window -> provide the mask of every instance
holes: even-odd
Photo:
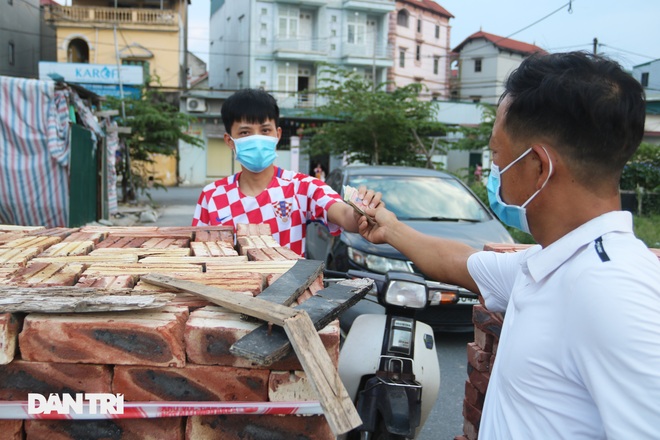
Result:
[[[337,32],[334,28],[332,31],[331,29],[331,35],[332,37],[336,37],[337,36]]]
[[[279,34],[278,34],[280,38],[289,39],[287,38],[295,39],[298,33],[298,29],[299,13],[297,9],[292,7],[281,7],[279,13]]]
[[[641,85],[644,87],[648,87],[649,81],[649,72],[643,72],[641,76]]]
[[[261,66],[260,69],[260,73],[265,74],[267,73],[267,69],[266,66]]]
[[[237,73],[238,89],[243,89],[244,87],[243,77],[243,73],[242,71]]]
[[[262,8],[261,11],[261,15],[267,15],[267,11],[268,12],[266,8]]]
[[[417,32],[420,33],[421,33],[422,29],[422,21],[423,20],[419,19],[417,21]]]
[[[435,38],[438,39],[440,38],[440,27],[441,26],[437,25],[435,27]]]
[[[263,31],[267,30],[267,23],[261,23],[261,30],[265,30]]]
[[[421,61],[421,45],[417,45],[416,48],[416,61]]]
[[[266,46],[267,44],[267,38],[263,37],[260,39],[260,43],[262,46]]]
[[[470,100],[474,103],[479,103],[481,100],[481,96],[470,96]]]
[[[399,52],[399,67],[404,68],[405,66],[405,62],[406,50],[404,49],[400,49]]]
[[[331,44],[331,50],[334,51],[336,50],[336,44],[332,43],[334,44]]]
[[[435,56],[433,60],[433,73],[437,75],[439,72],[439,57],[437,56]]]
[[[15,63],[15,48],[14,43],[13,41],[9,41],[8,46],[8,63],[13,66]]]
[[[400,26],[408,28],[408,21],[409,15],[407,11],[408,10],[402,9],[397,13],[397,25]]]
[[[479,58],[474,60],[475,64],[474,65],[474,72],[481,72],[482,70],[482,59]]]
[[[349,15],[348,19],[348,23],[347,42],[350,44],[357,44],[361,45],[365,43],[366,29],[366,24],[358,13]]]
[[[67,50],[67,62],[74,63],[89,63],[89,47],[86,41],[80,38],[73,38],[69,43]]]
[[[331,18],[331,22],[336,23],[337,21],[337,17],[336,15],[332,15]]]
[[[142,66],[143,72],[143,79],[145,84],[149,82],[150,70],[150,65],[149,61],[141,59],[122,59],[122,65]]]
[[[278,65],[278,92],[296,92],[297,90],[298,79],[297,70],[298,72],[297,66],[293,66],[288,63],[284,65]]]

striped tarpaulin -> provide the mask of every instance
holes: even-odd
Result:
[[[67,90],[55,90],[53,82],[0,76],[0,223],[6,224],[54,227],[68,227],[69,199],[68,171],[70,150]]]

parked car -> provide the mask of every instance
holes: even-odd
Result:
[[[341,195],[345,184],[356,188],[362,185],[382,193],[388,209],[395,213],[399,219],[418,231],[433,236],[455,239],[481,250],[486,243],[514,243],[513,238],[488,208],[461,180],[450,174],[440,171],[420,168],[392,166],[349,166],[332,170],[325,182]],[[325,225],[313,222],[307,225],[306,258],[325,261],[327,269],[342,272],[350,269],[383,274],[389,271],[397,271],[421,273],[416,266],[392,246],[384,244],[372,244],[356,233],[343,232],[338,236],[332,236]],[[453,331],[469,331],[472,327],[472,305],[478,303],[477,295],[462,288],[428,280],[431,305],[414,317],[431,325],[434,330]],[[346,331],[357,315],[364,313],[378,313],[381,306],[372,302],[363,301],[342,314],[341,325]]]

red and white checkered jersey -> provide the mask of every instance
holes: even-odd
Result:
[[[275,173],[267,189],[255,197],[245,195],[240,191],[239,184],[240,173],[216,181],[204,187],[195,210],[192,226],[222,225],[235,227],[236,224],[246,223],[255,224],[265,223],[270,225],[273,238],[279,242],[281,246],[289,248],[304,257],[306,228],[306,224],[311,221],[320,221],[327,225],[332,235],[337,235],[342,231],[339,226],[328,222],[328,209],[342,197],[322,181],[307,175],[275,167]]]

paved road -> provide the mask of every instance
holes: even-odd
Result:
[[[452,440],[457,436],[462,434],[463,419],[462,412],[465,382],[467,378],[466,365],[467,361],[466,348],[467,343],[473,341],[473,333],[435,333],[437,352],[441,370],[441,383],[440,394],[425,425],[417,437],[417,440]],[[161,226],[190,226],[196,202],[201,192],[202,187],[172,187],[167,189],[155,189],[150,192],[153,205],[157,208],[160,214],[156,222],[151,224]],[[147,201],[147,197],[140,200]]]

